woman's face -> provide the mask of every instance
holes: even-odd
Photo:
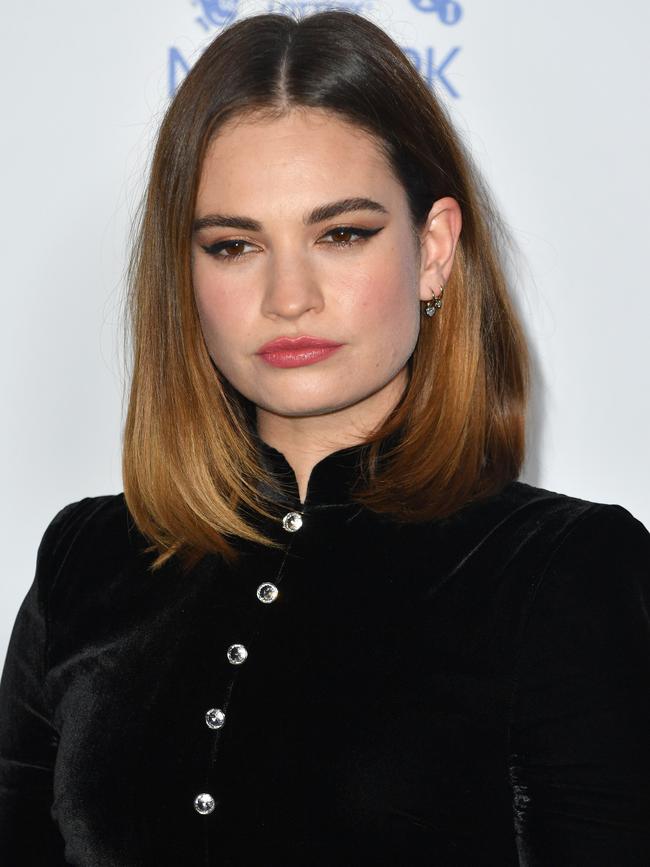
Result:
[[[213,362],[230,383],[257,406],[259,413],[296,417],[331,413],[348,408],[362,420],[371,406],[395,404],[406,382],[406,364],[416,345],[420,320],[420,301],[431,298],[431,280],[421,280],[419,247],[411,231],[406,195],[370,135],[320,110],[295,110],[278,120],[242,119],[226,124],[211,143],[202,168],[196,208],[193,241],[193,285],[204,337]],[[260,347],[278,338],[307,336],[340,344],[333,352],[259,354]],[[333,204],[356,199],[372,201],[340,206]]]

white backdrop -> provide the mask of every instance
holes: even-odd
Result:
[[[521,252],[516,297],[529,332],[538,369],[529,457],[522,480],[583,498],[624,505],[650,528],[648,435],[650,414],[648,391],[650,302],[647,252],[650,246],[648,76],[646,41],[650,26],[650,6],[641,0],[619,7],[603,0],[552,4],[475,0],[385,0],[352,5],[389,31],[447,103],[462,135],[486,175]],[[80,497],[121,491],[120,459],[123,383],[120,320],[129,223],[138,199],[155,132],[172,88],[223,23],[261,11],[317,10],[319,3],[289,4],[199,0],[119,0],[99,5],[82,0],[55,2],[6,3],[3,12],[3,134],[0,141],[2,182],[2,339],[0,343],[4,423],[1,428],[3,577],[0,586],[0,662],[19,603],[33,577],[37,545],[48,522],[62,506]]]

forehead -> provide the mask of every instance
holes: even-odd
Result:
[[[210,142],[202,167],[199,197],[218,190],[221,196],[237,190],[238,194],[256,191],[270,193],[284,189],[286,195],[301,188],[325,187],[328,193],[335,187],[349,196],[349,185],[400,186],[381,147],[379,140],[366,130],[333,113],[317,109],[299,108],[277,117],[254,114],[229,119]]]

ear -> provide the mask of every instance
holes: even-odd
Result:
[[[439,287],[445,285],[451,273],[456,247],[462,226],[462,214],[458,203],[453,197],[445,197],[436,201],[430,209],[424,229],[420,235],[421,250],[420,265],[420,300],[429,301],[433,295],[440,296]]]

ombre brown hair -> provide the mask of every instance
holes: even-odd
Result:
[[[216,36],[181,84],[161,123],[129,266],[128,306],[132,359],[131,381],[123,445],[124,496],[134,521],[157,555],[151,566],[156,570],[175,554],[187,569],[210,551],[234,562],[238,538],[272,546],[254,516],[277,517],[277,508],[261,495],[260,482],[274,486],[258,454],[251,404],[227,382],[210,358],[201,329],[191,280],[191,240],[200,172],[208,145],[227,119],[251,113],[277,117],[296,107],[326,110],[372,134],[407,194],[414,234],[422,230],[433,202],[449,195],[459,202],[463,223],[441,311],[434,317],[423,316],[418,341],[409,363],[409,381],[397,406],[365,442],[362,480],[353,498],[370,509],[407,523],[448,516],[465,504],[489,496],[517,478],[524,460],[529,358],[523,331],[510,300],[502,260],[504,229],[485,184],[464,147],[445,110],[404,53],[382,29],[356,13],[336,9],[301,18],[265,13],[237,21]]]

